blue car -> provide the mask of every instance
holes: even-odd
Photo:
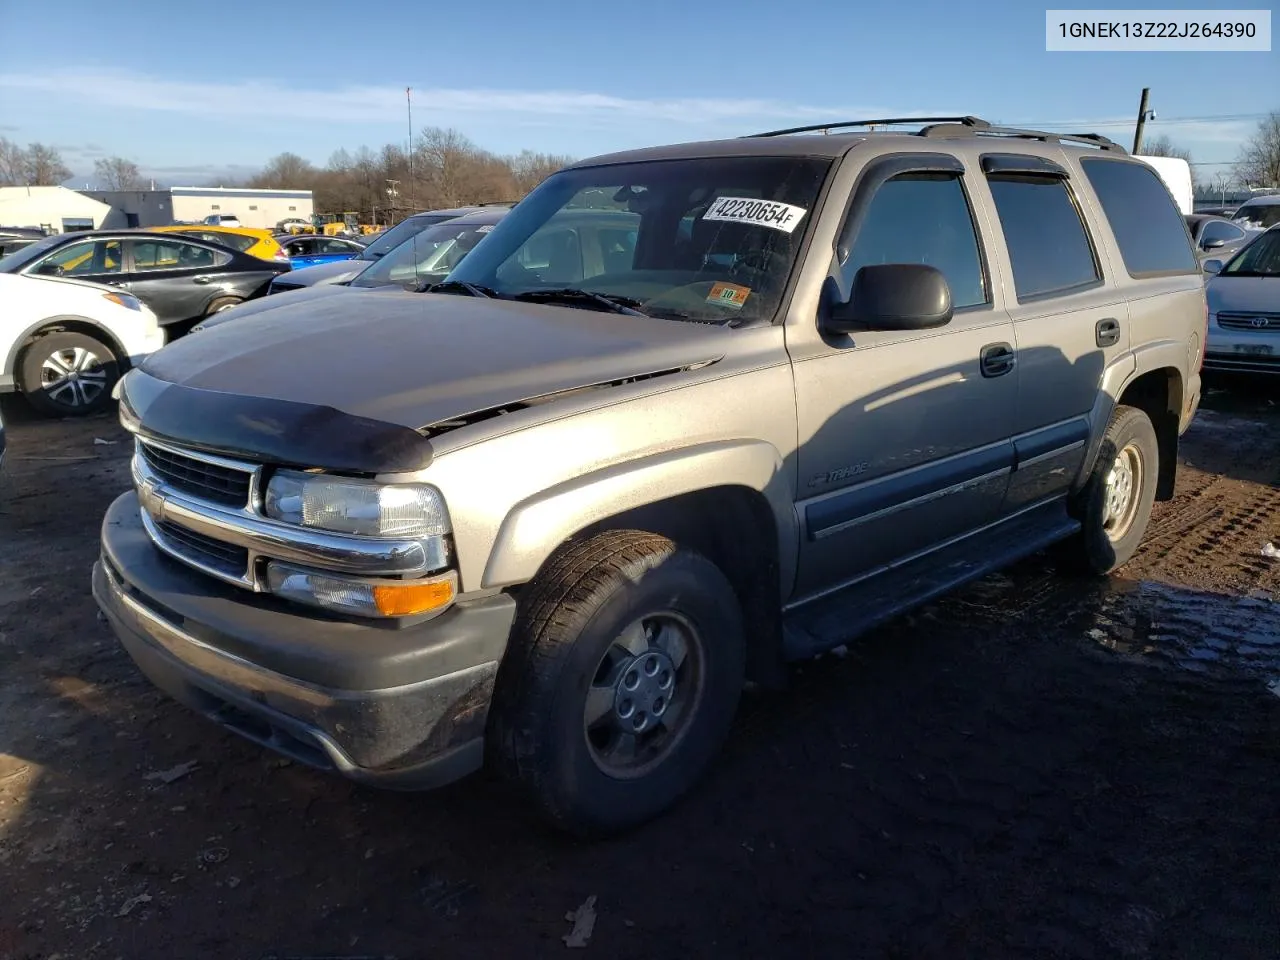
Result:
[[[276,238],[288,256],[292,267],[295,270],[326,263],[336,262],[353,258],[362,252],[365,245],[353,239],[316,235],[276,236]]]

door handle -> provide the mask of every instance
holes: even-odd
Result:
[[[1100,348],[1112,346],[1118,343],[1120,339],[1120,326],[1119,321],[1113,318],[1105,318],[1098,321],[1095,328],[1096,334],[1095,338],[1096,344]]]
[[[213,277],[202,275],[193,277],[193,282],[200,284],[206,284],[210,283],[213,279]]]
[[[1016,364],[1016,354],[1014,348],[1009,343],[995,343],[983,347],[980,354],[980,367],[983,377],[990,378],[1002,376],[1012,371]]]

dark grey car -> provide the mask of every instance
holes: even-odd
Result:
[[[1211,257],[1223,259],[1231,255],[1252,238],[1251,234],[1224,217],[1204,214],[1194,214],[1184,216],[1198,256],[1202,262]]]
[[[170,327],[199,319],[264,294],[273,278],[290,269],[287,262],[266,261],[232,249],[183,235],[127,230],[82,232],[52,236],[32,244],[0,260],[0,272],[50,276],[65,276],[127,289],[156,312],[160,326]]]

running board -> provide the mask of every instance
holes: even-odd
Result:
[[[840,645],[906,611],[1048,547],[1080,530],[1080,522],[1067,515],[1065,500],[1056,500],[974,533],[935,550],[888,565],[837,592],[806,603],[787,613],[784,625],[784,653],[787,660],[807,659]]]

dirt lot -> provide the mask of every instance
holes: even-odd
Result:
[[[97,618],[88,583],[101,513],[126,483],[127,443],[113,419],[42,423],[6,400],[11,439],[0,495],[0,958],[434,958],[564,956],[567,913],[594,895],[599,920],[585,955],[643,959],[684,956],[1277,958],[1280,954],[1280,695],[1280,564],[1260,553],[1280,532],[1280,394],[1273,385],[1234,385],[1213,392],[1187,438],[1177,500],[1160,507],[1144,550],[1111,584],[1063,582],[1035,559],[859,641],[848,652],[797,668],[790,691],[748,701],[729,748],[704,785],[671,815],[628,838],[598,846],[576,846],[534,825],[497,787],[479,778],[434,795],[379,794],[287,763],[212,727],[150,689]]]

